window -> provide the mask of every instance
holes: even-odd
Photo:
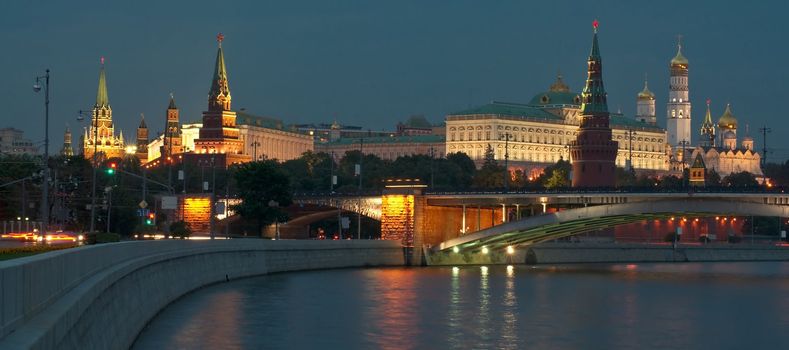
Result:
[[[454,132],[450,134],[450,141],[455,141],[455,134]]]
[[[485,139],[488,140],[490,140],[490,131],[486,131],[485,135]]]

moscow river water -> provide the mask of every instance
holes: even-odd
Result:
[[[616,349],[671,348],[772,349],[789,348],[789,262],[784,262],[737,263],[526,266],[498,266],[480,267],[348,269],[275,274],[214,285],[187,295],[169,306],[153,320],[137,339],[134,349],[527,349]]]

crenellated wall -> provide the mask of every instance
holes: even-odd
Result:
[[[238,239],[234,240],[198,241],[178,240],[130,242],[74,248],[0,263],[0,349],[127,349],[150,319],[169,304],[184,294],[206,285],[241,278],[278,272],[349,267],[403,265],[403,250],[397,241],[279,241]]]

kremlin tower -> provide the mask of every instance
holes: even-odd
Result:
[[[67,126],[65,131],[64,134],[64,143],[63,147],[61,151],[61,155],[64,156],[69,157],[74,156],[74,152],[72,146],[72,134],[69,127]]]
[[[243,154],[243,143],[239,136],[239,130],[236,126],[236,113],[231,110],[231,97],[229,89],[228,75],[226,69],[222,46],[224,37],[221,33],[217,35],[218,47],[214,73],[208,99],[208,110],[203,113],[203,121],[199,133],[199,138],[195,140],[195,153],[201,155],[209,154],[221,156],[211,158],[223,166],[228,166],[233,163],[248,162],[250,157]]]
[[[141,120],[140,124],[137,129],[136,138],[136,149],[135,153],[136,157],[140,160],[141,164],[145,164],[148,160],[148,140],[149,134],[147,126],[145,122],[144,115],[141,115]]]
[[[117,138],[114,133],[114,127],[112,119],[112,110],[110,106],[108,97],[104,64],[104,59],[102,56],[98,88],[96,102],[93,108],[91,125],[83,137],[83,154],[86,159],[91,159],[94,154],[94,150],[105,159],[116,158],[122,158],[125,152],[125,148],[122,131]]]
[[[607,95],[604,88],[602,76],[602,61],[599,50],[597,32],[598,23],[595,19],[593,23],[594,30],[593,41],[590,55],[588,59],[588,75],[582,95],[580,126],[576,140],[570,142],[569,147],[572,158],[572,187],[614,187],[616,182],[615,165],[618,145],[617,141],[612,141],[612,131],[609,124],[610,117],[607,105]]]
[[[638,93],[637,98],[637,108],[636,119],[642,122],[653,125],[657,124],[656,123],[655,95],[648,88],[647,80],[645,78],[644,85],[644,89]]]
[[[701,126],[700,134],[701,138],[700,144],[701,146],[712,147],[716,147],[715,130],[715,125],[712,121],[710,107],[710,102],[711,102],[708,98],[706,102],[707,108],[705,118]]]
[[[667,138],[669,145],[673,148],[688,148],[691,141],[691,104],[689,99],[688,76],[688,61],[682,54],[682,45],[679,41],[677,54],[670,62],[670,83],[669,100],[667,106]]]
[[[166,115],[166,122],[164,140],[162,147],[161,145],[160,153],[163,160],[170,161],[170,157],[175,154],[179,154],[183,153],[183,150],[181,134],[179,123],[179,111],[175,103],[173,95],[171,93]]]

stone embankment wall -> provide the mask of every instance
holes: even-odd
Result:
[[[130,242],[74,248],[0,263],[0,349],[127,349],[143,328],[159,311],[184,294],[207,285],[246,277],[278,272],[350,267],[404,265],[403,252],[399,242],[385,241],[273,241],[249,240],[188,241],[171,240],[165,241]]]

